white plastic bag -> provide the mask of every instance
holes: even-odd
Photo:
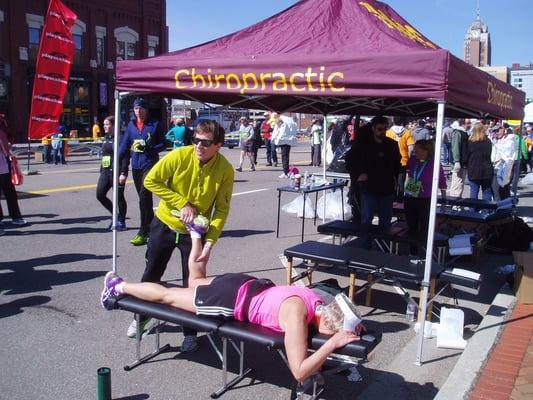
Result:
[[[303,216],[303,204],[304,196],[305,195],[301,194],[290,202],[281,207],[282,211],[286,212],[290,214],[297,214],[298,218]],[[314,218],[314,207],[311,199],[307,196],[305,204],[305,218]]]
[[[319,218],[339,220],[337,219],[343,219],[343,213],[342,202],[341,198],[343,197],[344,201],[344,219],[347,220],[352,217],[351,211],[351,207],[348,203],[347,189],[343,188],[343,194],[341,197],[341,190],[337,189],[333,192],[331,190],[327,190],[318,200],[317,205],[317,215]],[[324,198],[326,203],[326,207],[325,218],[324,216]]]
[[[441,348],[462,349],[466,348],[467,341],[463,339],[464,319],[464,313],[462,310],[442,307],[440,317],[440,323],[437,334],[437,347]]]
[[[530,172],[521,179],[519,181],[519,185],[529,185],[533,184],[533,172]]]

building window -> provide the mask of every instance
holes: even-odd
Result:
[[[96,58],[97,66],[101,67],[105,66],[106,59],[105,54],[106,47],[105,43],[106,31],[106,27],[100,26],[95,26],[96,40]]]
[[[73,59],[74,63],[79,65],[81,63],[82,45],[82,35],[74,34],[73,35],[73,40],[75,44],[75,48],[74,57]]]
[[[41,29],[39,28],[34,28],[30,27],[29,30],[29,46],[28,44],[29,59],[34,61],[36,60],[39,47],[40,38],[41,34]]]
[[[138,33],[128,27],[119,27],[121,28],[116,28],[114,32],[116,41],[116,56],[117,60],[123,60],[132,59],[136,57],[137,52],[136,48],[139,37]]]
[[[159,37],[151,35],[147,35],[147,45],[148,51],[147,55],[148,57],[152,57],[156,55],[157,51],[157,47],[159,44]]]
[[[105,60],[105,47],[104,38],[102,37],[97,37],[96,41],[96,45],[97,65],[100,66],[104,66]]]

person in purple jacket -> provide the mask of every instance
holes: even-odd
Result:
[[[134,107],[135,121],[130,121],[125,131],[124,136],[121,142],[119,152],[119,159],[128,159],[128,153],[131,153],[131,166],[132,174],[136,190],[139,196],[140,222],[140,227],[138,232],[130,243],[136,246],[142,245],[147,243],[149,235],[149,227],[154,215],[152,193],[143,186],[144,179],[152,167],[159,159],[158,153],[166,149],[165,137],[161,129],[159,121],[149,118],[146,100],[138,97],[134,102]],[[128,164],[122,163],[120,172],[119,185],[125,185],[128,169]]]
[[[434,157],[434,142],[431,140],[420,140],[415,143],[413,154],[409,160],[407,166],[407,179],[405,185],[405,211],[409,234],[415,237],[427,237],[430,206]],[[439,185],[443,198],[446,194],[446,181],[442,164],[439,167]],[[411,254],[416,254],[418,250],[417,246],[411,246]]]

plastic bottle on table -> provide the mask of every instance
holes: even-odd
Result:
[[[303,183],[303,187],[306,188],[307,188],[309,184],[308,177],[309,179],[309,174],[307,170],[304,173]]]

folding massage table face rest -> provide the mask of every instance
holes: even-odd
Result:
[[[164,321],[192,328],[202,332],[213,333],[219,336],[238,341],[262,345],[270,349],[284,349],[284,334],[264,327],[247,322],[221,319],[201,316],[169,306],[145,301],[131,296],[126,296],[116,301],[115,308],[147,316]],[[350,343],[342,348],[337,349],[334,353],[359,358],[366,359],[368,355],[381,340],[381,333],[369,332],[362,336],[360,341]],[[325,343],[330,337],[317,333],[309,337],[309,348],[315,350]]]

